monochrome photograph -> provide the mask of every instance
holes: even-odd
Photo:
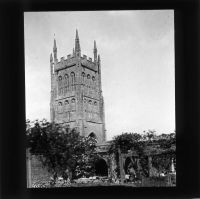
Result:
[[[133,188],[144,187],[176,187],[176,135],[175,112],[175,65],[174,10],[108,10],[106,11],[74,11],[24,12],[25,85],[26,101],[26,170],[27,188],[83,187],[100,186],[128,186]]]

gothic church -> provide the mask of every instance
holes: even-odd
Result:
[[[57,54],[57,50],[56,41],[54,38],[53,56],[51,52],[50,59],[51,85],[50,115],[51,117],[51,122],[53,122],[65,125],[69,125],[70,128],[77,128],[81,136],[93,136],[97,138],[98,143],[102,143],[106,141],[105,119],[104,110],[104,102],[102,94],[101,75],[101,64],[100,55],[97,56],[97,49],[95,40],[94,42],[94,50],[93,48],[94,59],[89,58],[85,55],[81,56],[81,51],[79,37],[76,29],[75,50],[73,47],[73,53],[68,55],[66,59],[62,56],[58,61]]]

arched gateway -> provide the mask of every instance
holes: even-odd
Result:
[[[98,176],[108,176],[108,166],[105,160],[101,158],[102,159],[98,159],[95,163],[95,174]]]

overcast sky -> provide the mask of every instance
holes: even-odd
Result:
[[[101,56],[102,70],[102,86],[105,105],[105,118],[107,134],[108,141],[114,136],[126,132],[135,132],[139,133],[149,129],[154,129],[158,133],[172,133],[175,129],[175,100],[174,57],[174,14],[173,10],[151,11],[97,11],[65,12],[28,12],[24,13],[25,46],[25,65],[26,87],[26,118],[32,120],[45,118],[50,120],[50,54],[53,50],[53,45],[54,33],[56,39],[59,59],[63,56],[65,57],[72,52],[74,46],[75,34],[76,28],[78,30],[81,48],[81,53],[93,58],[93,42],[96,40],[98,52]]]

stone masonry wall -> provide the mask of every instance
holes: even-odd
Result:
[[[48,182],[50,180],[50,176],[51,176],[49,172],[48,172],[46,168],[44,168],[42,164],[39,160],[37,156],[33,155],[31,157],[31,181],[32,187],[36,186],[41,183]]]

